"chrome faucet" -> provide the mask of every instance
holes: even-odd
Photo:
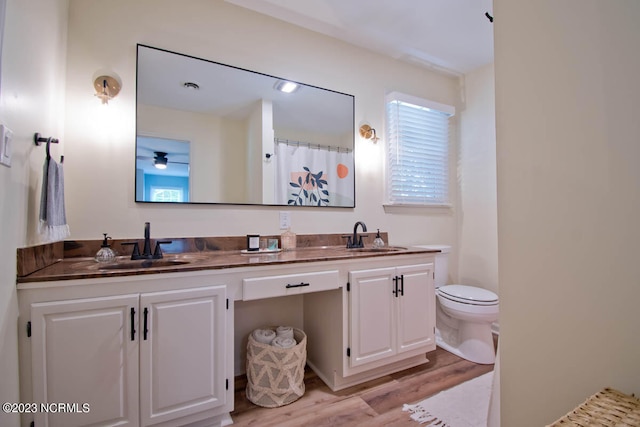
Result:
[[[364,246],[362,239],[363,235],[358,235],[357,231],[359,224],[362,228],[363,233],[364,232],[368,231],[366,226],[363,222],[359,221],[355,223],[354,228],[353,235],[344,237],[348,237],[347,244],[347,248],[363,248]]]
[[[144,240],[143,253],[140,255],[138,243],[137,241],[127,242],[123,242],[122,245],[132,245],[133,249],[131,257],[131,260],[148,259],[159,259],[163,258],[163,254],[161,248],[161,244],[169,244],[173,242],[170,240],[160,240],[156,241],[156,246],[153,255],[151,251],[150,228],[150,223],[145,221],[144,236]]]

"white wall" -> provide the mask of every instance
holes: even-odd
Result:
[[[607,385],[627,393],[640,394],[640,354],[638,306],[640,299],[640,264],[638,260],[640,236],[640,142],[640,54],[640,2],[633,0],[601,1],[597,0],[534,1],[494,0],[497,145],[499,264],[500,293],[502,426],[541,426],[552,422]]]
[[[460,189],[459,194],[460,201],[458,230],[459,236],[459,282],[485,288],[498,293],[497,202],[496,173],[496,154],[494,65],[490,64],[466,74],[464,78],[466,109],[461,112],[460,131],[460,143],[458,173]]]
[[[17,321],[18,311],[15,286],[16,266],[16,248],[31,243],[27,237],[27,229],[35,230],[39,197],[39,186],[45,154],[44,147],[36,147],[33,142],[33,133],[39,132],[46,136],[65,137],[62,133],[66,39],[67,0],[35,0],[28,2],[16,0],[7,0],[2,54],[2,80],[0,86],[0,122],[14,131],[12,168],[0,165],[0,376],[0,402],[19,402],[17,337],[18,329]],[[17,415],[0,412],[0,426],[18,426],[19,420]],[[52,146],[51,152],[57,157],[61,151],[62,147]],[[21,324],[20,331],[25,331]]]
[[[382,132],[384,116],[383,102],[386,90],[404,91],[443,103],[456,105],[460,102],[457,79],[403,63],[220,1],[192,0],[187,3],[170,0],[113,0],[107,8],[100,0],[70,0],[66,139],[66,177],[67,210],[73,239],[93,239],[108,231],[114,238],[141,236],[144,221],[152,222],[152,237],[236,235],[251,231],[263,234],[279,233],[278,208],[215,206],[160,206],[136,205],[133,200],[135,113],[135,43],[143,43],[356,95],[355,127],[366,121]],[[363,220],[372,231],[377,228],[388,231],[394,244],[431,243],[455,244],[456,219],[454,210],[383,210],[383,140],[376,145],[357,137],[356,142],[356,209],[291,209],[293,230],[299,233],[330,232],[349,232],[357,220]],[[98,69],[110,68],[122,78],[123,86],[121,94],[104,109],[93,96],[91,79]],[[288,46],[289,54],[281,54],[281,46]]]

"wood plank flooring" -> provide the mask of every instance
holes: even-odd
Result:
[[[305,394],[295,402],[279,408],[262,408],[248,401],[245,394],[246,376],[237,377],[235,381],[235,411],[231,414],[234,422],[234,426],[276,426],[281,427],[314,426],[389,426],[393,427],[408,426],[415,427],[419,425],[410,419],[408,413],[401,410],[404,403],[415,403],[448,388],[493,370],[493,365],[479,365],[460,358],[439,348],[428,354],[429,363],[337,392],[333,392],[307,367],[305,374]]]

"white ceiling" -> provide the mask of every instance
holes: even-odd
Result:
[[[492,0],[226,0],[226,1],[326,35],[405,61],[454,74],[463,74],[493,61],[493,25],[486,16],[486,11],[493,17]]]
[[[196,112],[240,120],[248,117],[255,109],[255,105],[259,100],[272,102],[273,108],[274,126],[278,129],[300,130],[327,135],[345,135],[353,132],[353,113],[354,101],[352,96],[328,90],[306,85],[293,94],[286,94],[273,89],[279,79],[275,77],[146,46],[138,45],[138,61],[137,102],[142,105],[155,106],[176,110]],[[183,86],[185,82],[192,82],[199,86],[198,90],[187,89]]]

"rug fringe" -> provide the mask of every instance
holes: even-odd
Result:
[[[460,427],[486,427],[493,379],[493,372],[489,372],[442,391],[414,404],[403,404],[403,411],[411,411],[410,418],[424,425],[436,427],[449,427],[453,426]]]
[[[452,427],[446,423],[422,408],[418,405],[412,405],[404,404],[402,411],[408,411],[411,413],[410,417],[415,421],[428,426]]]

